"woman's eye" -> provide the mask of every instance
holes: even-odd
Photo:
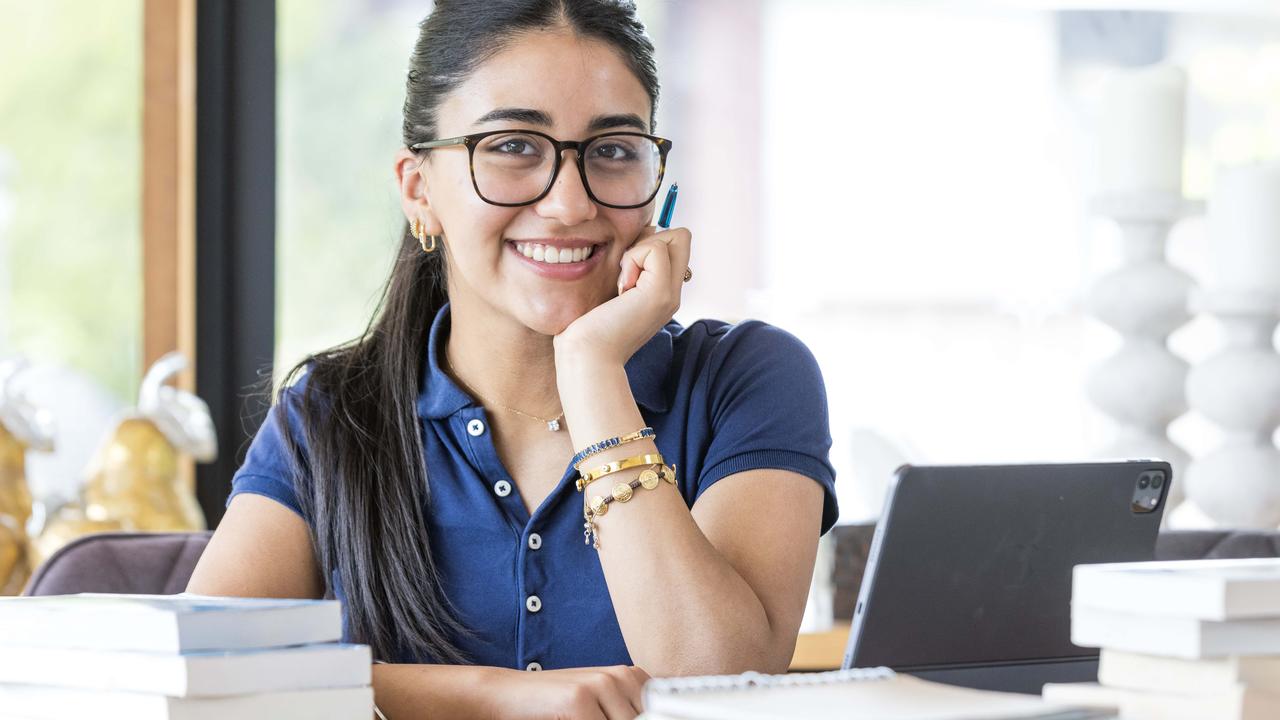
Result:
[[[484,142],[481,149],[486,153],[499,156],[531,158],[537,157],[545,153],[541,142],[537,139],[532,137],[513,134],[493,137]]]
[[[593,154],[599,158],[610,160],[626,160],[633,159],[634,155],[630,148],[616,143],[597,145]]]
[[[498,152],[509,154],[530,154],[534,149],[531,143],[523,140],[506,140],[499,145],[497,149]]]

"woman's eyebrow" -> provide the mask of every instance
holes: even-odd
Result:
[[[550,116],[542,111],[529,108],[503,107],[488,111],[474,122],[478,125],[491,122],[502,121],[517,122],[549,127],[553,124]],[[646,133],[648,129],[646,122],[639,115],[628,113],[595,116],[589,123],[587,128],[588,132],[596,132],[619,127],[630,127]]]
[[[480,124],[497,121],[512,121],[545,126],[552,126],[551,117],[543,111],[527,108],[497,108],[486,113],[474,122]]]
[[[643,132],[648,132],[647,123],[636,114],[616,114],[599,116],[592,119],[588,126],[588,132],[595,132],[617,127],[631,127]]]

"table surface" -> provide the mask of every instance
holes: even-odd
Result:
[[[796,647],[790,666],[790,671],[822,671],[839,669],[842,664],[851,623],[844,621],[837,621],[829,631],[816,633],[802,633],[798,636]]]

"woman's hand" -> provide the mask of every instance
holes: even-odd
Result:
[[[638,667],[612,666],[535,672],[504,671],[499,682],[492,686],[494,717],[515,720],[633,720],[642,710],[641,689],[650,676]]]
[[[689,263],[691,235],[686,228],[678,228],[660,231],[649,225],[621,258],[618,284],[619,295],[591,310],[573,322],[555,338],[556,353],[589,353],[593,360],[621,366],[673,317],[680,304],[684,273]]]
[[[374,664],[372,677],[377,707],[390,720],[417,720],[421,718],[462,718],[474,720],[632,720],[642,711],[641,689],[650,676],[637,667],[615,666],[533,672],[486,666],[457,665]]]

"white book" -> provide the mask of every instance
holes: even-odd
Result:
[[[1280,656],[1233,657],[1193,660],[1157,656],[1103,648],[1100,654],[1098,680],[1103,685],[1115,688],[1177,693],[1225,691],[1241,685],[1259,690],[1280,694]]]
[[[1070,684],[1051,684],[1045,685],[1044,696],[1046,700],[1084,704],[1091,701],[1096,708],[1114,708],[1124,720],[1274,720],[1280,717],[1280,697],[1241,686],[1213,693],[1188,696],[1161,692],[1149,692],[1111,688],[1092,683]]]
[[[1075,720],[1099,716],[1095,712],[1048,703],[1035,696],[967,689],[896,674],[885,668],[783,675],[747,673],[743,675],[661,679],[650,680],[644,686],[644,720],[979,720]]]
[[[1217,620],[1280,617],[1280,558],[1256,559],[1203,560],[1082,565],[1074,568],[1072,604],[1142,614]]]
[[[0,647],[54,647],[173,653],[264,648],[338,641],[341,636],[341,613],[338,601],[239,598],[186,595],[135,595],[81,594],[60,596],[0,598]]]
[[[1051,703],[1085,707],[1114,713],[1118,711],[1126,692],[1095,683],[1045,683],[1042,689],[1042,696],[1044,700]]]
[[[1140,614],[1133,614],[1072,605],[1071,640],[1077,646],[1121,650],[1146,654],[1195,660],[1236,655],[1251,656],[1280,654],[1280,619],[1209,621],[1190,618],[1174,618]]]
[[[373,693],[370,687],[283,692],[212,698],[175,698],[159,695],[65,689],[36,686],[0,685],[0,720],[66,720],[70,718],[101,720],[280,720],[284,718],[305,718],[309,720],[370,720],[373,716]]]
[[[336,643],[241,651],[213,651],[178,654],[54,648],[0,648],[0,683],[59,686],[73,688],[147,693],[179,697],[220,696],[278,691],[367,686],[371,683],[371,656],[368,646]]]

